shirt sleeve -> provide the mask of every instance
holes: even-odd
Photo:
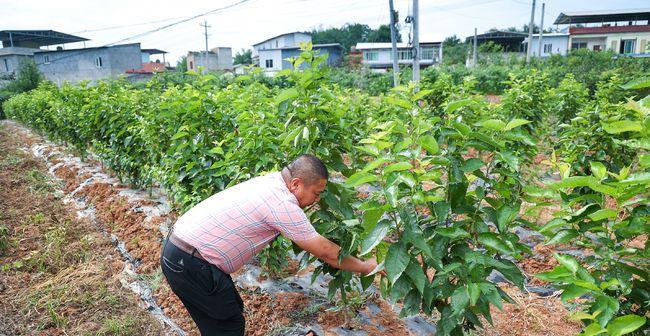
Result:
[[[303,241],[311,239],[317,236],[318,234],[313,227],[302,209],[297,205],[287,201],[278,203],[277,207],[271,210],[271,215],[269,219],[269,225],[279,232],[287,238],[293,241]]]

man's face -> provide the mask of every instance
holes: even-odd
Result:
[[[324,190],[327,183],[327,179],[322,179],[310,185],[306,185],[301,181],[297,182],[297,188],[292,192],[297,199],[301,208],[307,207],[320,200],[320,195]]]

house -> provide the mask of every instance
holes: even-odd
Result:
[[[39,70],[45,78],[60,86],[65,82],[75,83],[86,80],[94,82],[102,79],[116,78],[130,72],[143,73],[143,63],[149,63],[146,68],[151,70],[164,68],[164,64],[154,64],[149,59],[150,54],[165,53],[156,49],[146,49],[143,53],[139,43],[97,47],[65,49],[66,44],[89,41],[88,39],[81,37],[50,30],[5,30],[0,32],[0,38],[3,46],[0,50],[0,77],[11,77],[16,75],[20,68],[20,62],[24,59],[33,59]],[[43,47],[57,45],[56,49],[43,49]]]
[[[206,71],[232,71],[233,67],[232,60],[232,51],[230,47],[219,47],[209,50],[206,55],[205,51],[198,52],[190,51],[187,56],[187,71],[194,71],[198,72],[200,67]]]
[[[595,51],[604,50],[611,50],[621,55],[646,57],[650,56],[649,44],[650,38],[650,8],[643,9],[617,10],[608,10],[561,13],[555,21],[555,25],[569,25],[569,43],[570,49],[587,49]]]
[[[60,86],[65,82],[75,83],[83,80],[96,81],[109,78],[116,78],[125,74],[129,69],[142,69],[142,57],[139,43],[117,45],[87,48],[58,50],[40,50],[34,51],[33,58],[42,74],[49,80]]]
[[[306,33],[298,32],[292,32],[273,37],[253,45],[252,55],[253,63],[264,69],[265,73],[271,74],[284,69],[288,69],[292,68],[292,64],[285,59],[300,55],[300,44],[311,42],[311,35]],[[342,46],[338,43],[330,43],[328,44],[316,44],[312,46],[312,50],[317,51],[321,54],[328,54],[326,64],[330,66],[335,66],[339,64],[342,57]]]
[[[392,68],[392,43],[357,43],[355,47],[356,51],[363,54],[361,61],[363,65],[367,65],[371,69],[382,71]],[[420,62],[420,67],[427,67],[442,62],[442,42],[422,42],[419,44]],[[413,47],[403,43],[397,43],[397,52],[398,64],[403,65],[413,65]]]
[[[63,45],[70,43],[88,41],[88,39],[81,37],[50,30],[4,30],[0,32],[0,41],[2,41],[2,48],[0,48],[0,76],[5,77],[15,76],[19,70],[22,59],[28,59],[33,57],[34,52],[42,50],[41,47],[56,45]]]
[[[554,54],[558,54],[563,56],[567,54],[569,47],[569,41],[570,37],[569,33],[545,33],[541,36],[542,42],[541,57],[546,57],[550,56]],[[532,38],[531,51],[533,57],[538,57],[539,46],[540,40],[540,34],[533,34]],[[526,37],[523,43],[525,51],[528,43],[528,37]]]

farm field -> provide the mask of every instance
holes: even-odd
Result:
[[[387,275],[356,276],[319,263],[280,237],[252,263],[233,276],[246,303],[247,335],[304,335],[310,328],[320,335],[552,335],[643,334],[648,325],[648,222],[650,77],[646,71],[629,75],[638,65],[624,66],[588,76],[541,66],[520,69],[491,88],[470,72],[458,80],[453,69],[426,71],[419,87],[410,82],[391,90],[348,87],[336,71],[320,66],[324,59],[307,48],[294,62],[308,64],[303,70],[285,71],[272,80],[256,74],[235,77],[221,74],[160,76],[143,86],[119,81],[59,88],[47,82],[2,104],[8,119],[0,125],[2,180],[0,239],[3,315],[46,334],[67,333],[112,334],[110,328],[125,328],[123,334],[198,334],[177,298],[168,289],[158,265],[162,240],[178,215],[209,196],[243,180],[278,169],[300,153],[312,153],[323,159],[334,174],[318,207],[307,213],[318,232],[341,245],[343,255],[378,258]],[[99,287],[108,301],[75,298],[94,297]],[[17,325],[4,333],[28,333]],[[73,290],[67,301],[54,299]]]

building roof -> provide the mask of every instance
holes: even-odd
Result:
[[[560,14],[555,21],[554,24],[567,24],[590,23],[625,21],[646,20],[650,20],[650,8],[643,8],[641,9],[632,9],[610,10],[588,11],[572,12],[560,13]]]
[[[88,39],[81,37],[50,30],[2,30],[0,33],[0,38],[3,42],[3,46],[7,47],[11,46],[11,41],[15,44],[19,44],[23,42],[27,42],[41,46],[44,46],[75,42],[88,41]]]
[[[377,49],[391,49],[393,45],[389,42],[370,43],[366,42],[361,42],[356,44],[355,48],[358,50]],[[408,44],[403,42],[396,43],[396,48],[412,48]],[[442,42],[419,42],[420,46],[425,45],[438,45]]]
[[[146,53],[151,55],[158,54],[165,54],[168,52],[158,49],[141,49],[142,54],[143,53]]]
[[[312,48],[315,49],[332,47],[336,47],[342,49],[342,46],[338,43],[330,43],[326,44],[316,44],[312,45]],[[299,46],[288,46],[284,47],[272,48],[267,48],[259,51],[261,52],[273,50],[285,50],[298,49],[301,47]]]
[[[280,34],[276,36],[272,37],[262,41],[255,44],[252,45],[254,46],[258,46],[256,45],[262,44],[266,42],[274,39],[285,35],[298,34],[310,35],[311,37],[311,34],[303,32],[298,31],[294,31],[294,32]]]
[[[140,43],[131,43],[129,44],[123,44],[108,46],[91,47],[87,48],[66,49],[58,50],[36,50],[35,49],[34,54],[39,53],[53,53],[61,52],[82,51],[88,51],[96,49],[103,49],[115,47],[130,46],[136,45],[140,46]]]
[[[519,40],[521,41],[529,35],[526,33],[503,31],[495,31],[477,35],[477,41],[506,41],[511,42]],[[473,40],[474,36],[473,35],[466,38],[466,42]]]

